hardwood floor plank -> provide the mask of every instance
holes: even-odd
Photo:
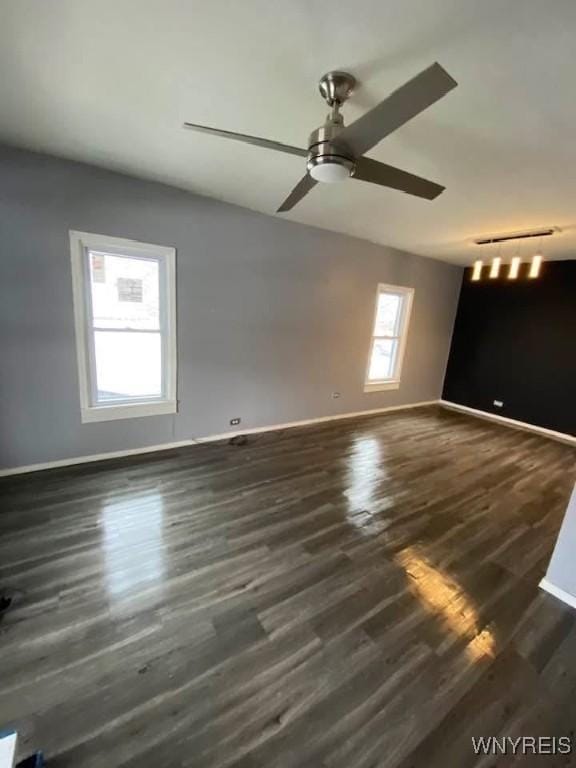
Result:
[[[43,748],[52,766],[81,768],[154,766],[208,768],[398,768],[493,765],[472,752],[471,736],[563,735],[576,729],[576,613],[538,589],[576,476],[576,452],[571,446],[435,407],[252,435],[244,446],[217,443],[0,479],[0,585],[14,596],[14,605],[0,622],[0,726],[17,728],[21,755]],[[558,757],[539,756],[533,765],[556,766]],[[499,765],[525,765],[510,757]]]

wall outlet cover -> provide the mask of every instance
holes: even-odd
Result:
[[[230,420],[230,425],[233,426],[239,425],[241,422],[241,418],[237,417]]]
[[[503,407],[503,401],[498,400],[494,400],[493,403],[494,406],[499,408]]]

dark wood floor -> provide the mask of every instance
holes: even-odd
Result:
[[[576,720],[576,613],[536,588],[549,559],[576,472],[576,451],[567,445],[432,407],[253,436],[245,447],[216,443],[170,452],[7,479],[0,483],[0,583],[15,593],[15,605],[0,625],[0,728],[14,726],[20,733],[21,754],[42,747],[53,766],[241,768],[459,768],[501,765],[574,765],[567,757],[483,758],[473,756],[471,736],[574,735]]]

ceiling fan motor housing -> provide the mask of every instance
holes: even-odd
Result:
[[[315,180],[322,182],[334,182],[344,180],[353,174],[355,167],[355,161],[352,153],[343,142],[337,139],[342,129],[342,123],[327,121],[324,125],[312,132],[310,136],[307,166],[308,171]]]

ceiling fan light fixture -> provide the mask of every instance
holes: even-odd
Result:
[[[320,156],[311,158],[308,163],[308,171],[312,178],[319,182],[326,183],[335,183],[344,181],[350,177],[354,169],[354,164],[350,161],[344,158],[329,158]]]

